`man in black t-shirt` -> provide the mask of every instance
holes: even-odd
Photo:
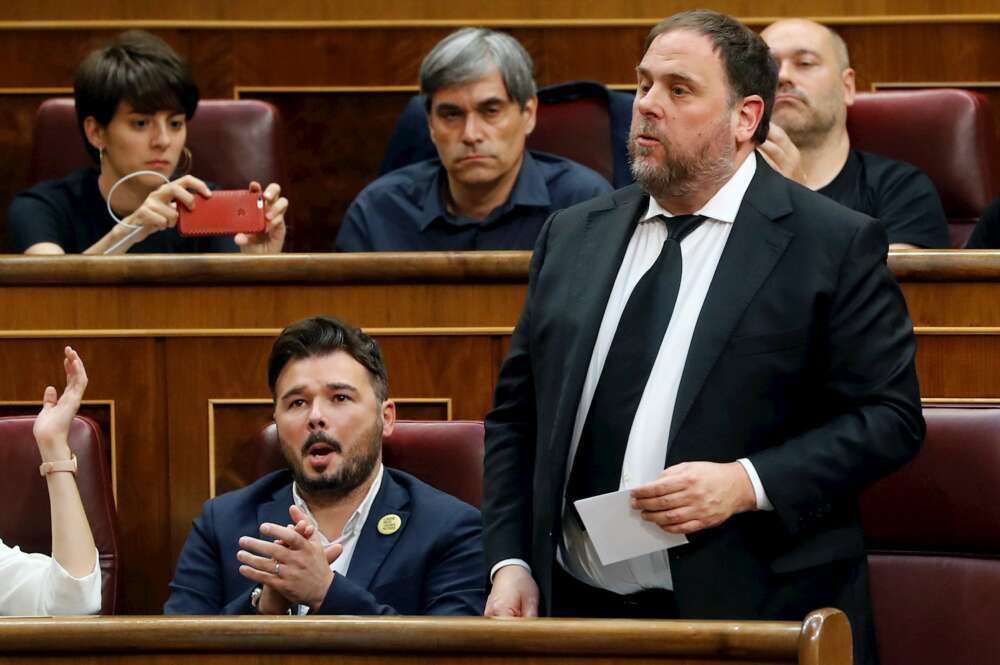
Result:
[[[846,126],[847,108],[853,103],[855,92],[855,72],[850,67],[846,45],[838,35],[825,26],[804,19],[786,19],[770,25],[761,34],[780,66],[779,83],[768,139],[759,149],[769,163],[786,176],[848,207],[878,219],[885,227],[891,248],[948,248],[949,242],[947,223],[939,197],[928,176],[912,165],[851,148]]]

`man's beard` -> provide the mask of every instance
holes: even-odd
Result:
[[[843,99],[827,100],[821,105],[814,104],[813,100],[797,89],[791,88],[779,89],[780,94],[791,94],[795,96],[805,105],[805,109],[789,112],[776,107],[772,114],[772,121],[784,130],[794,145],[799,149],[816,147],[823,144],[824,140],[837,124],[839,119],[836,104],[843,106]]]
[[[731,175],[734,169],[735,144],[726,126],[728,119],[723,115],[708,141],[697,150],[696,154],[682,154],[672,145],[667,137],[659,133],[652,124],[643,119],[640,123],[632,122],[628,146],[630,158],[630,168],[633,176],[654,199],[661,200],[687,196],[711,184],[723,181]],[[640,133],[655,137],[660,143],[666,154],[663,164],[651,164],[642,159],[656,148],[643,148],[636,143]]]
[[[309,497],[323,501],[337,500],[346,496],[368,479],[380,459],[382,438],[382,420],[380,416],[356,444],[354,453],[349,457],[342,457],[340,468],[332,475],[323,474],[317,477],[307,477],[304,471],[304,459],[310,446],[321,441],[333,448],[335,453],[343,456],[343,447],[340,442],[323,432],[315,432],[309,436],[299,451],[294,451],[288,446],[282,444],[282,451],[291,470],[298,490]]]

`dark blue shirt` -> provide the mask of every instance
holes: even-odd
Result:
[[[386,174],[368,185],[357,197],[347,211],[336,240],[336,250],[352,252],[373,251],[404,251],[531,250],[542,225],[551,213],[612,190],[610,184],[596,172],[572,161],[544,153],[526,151],[517,179],[508,199],[481,221],[448,214],[441,195],[448,176],[438,159],[422,161]]]

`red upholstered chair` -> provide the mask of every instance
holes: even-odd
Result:
[[[396,422],[394,432],[383,440],[383,460],[385,465],[410,473],[427,483],[478,508],[481,504],[484,448],[484,427],[481,421],[409,421],[401,420]],[[287,466],[278,443],[276,426],[270,422],[247,445],[256,452],[239,456],[250,465],[237,474],[251,481],[267,473]]]
[[[283,141],[279,112],[270,103],[254,100],[204,100],[199,103],[196,113],[189,126],[187,144],[193,154],[193,174],[225,188],[244,188],[252,179],[262,183],[277,182],[285,186],[287,182]],[[36,116],[30,172],[31,182],[62,177],[77,169],[94,164],[84,149],[83,139],[77,125],[73,98],[53,98],[42,103]]]
[[[978,218],[1000,188],[1000,165],[988,100],[981,94],[961,89],[924,89],[860,93],[848,113],[847,125],[853,147],[911,163],[927,173],[940,195],[947,218],[953,247],[964,247]]]
[[[928,430],[924,448],[911,464],[872,486],[862,496],[861,506],[868,546],[876,629],[882,665],[907,665],[1000,663],[1000,644],[995,637],[1000,621],[1000,409],[924,407]]]
[[[18,546],[25,552],[51,553],[51,526],[47,483],[37,470],[42,461],[32,433],[34,416],[0,417],[0,466],[3,476],[0,485],[0,538],[9,546]],[[115,614],[123,578],[117,521],[105,443],[97,424],[88,418],[76,417],[70,427],[69,444],[78,459],[77,482],[98,551],[102,577],[102,614]]]

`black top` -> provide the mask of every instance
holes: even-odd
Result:
[[[985,210],[982,216],[976,225],[966,245],[967,249],[1000,249],[1000,197],[997,197]]]
[[[84,168],[62,179],[46,181],[18,194],[8,209],[8,228],[13,252],[22,253],[36,243],[49,242],[57,244],[68,254],[82,253],[106,235],[116,225],[108,212],[106,203],[98,187],[99,171],[95,168]],[[240,251],[231,236],[182,237],[174,228],[153,233],[147,238],[129,248],[128,253],[211,253]]]
[[[416,163],[389,173],[372,182],[358,195],[347,211],[338,234],[335,247],[338,251],[411,251],[532,250],[541,226],[553,212],[611,191],[611,186],[603,177],[586,167],[566,159],[540,152],[525,151],[523,162],[512,190],[506,201],[495,209],[482,221],[450,214],[442,200],[447,175],[439,160],[433,159]]]
[[[885,227],[889,243],[904,243],[927,248],[950,248],[947,222],[940,199],[929,177],[911,164],[852,149],[842,170],[829,184],[817,191],[845,206],[878,219]]]

